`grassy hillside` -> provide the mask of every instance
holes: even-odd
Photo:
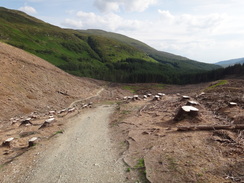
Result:
[[[218,67],[218,66],[196,62],[190,60],[186,58],[163,52],[158,51],[141,42],[122,35],[100,31],[82,31],[67,29],[63,29],[44,22],[19,11],[6,9],[0,7],[0,41],[7,43],[25,50],[42,58],[68,72],[78,76],[83,76],[106,80],[124,82],[165,82],[172,83],[179,82],[180,74],[192,72],[200,72]]]
[[[108,32],[101,30],[94,29],[91,29],[87,30],[81,30],[79,31],[88,35],[97,35],[109,38],[120,41],[127,44],[137,48],[138,49],[146,53],[152,58],[156,60],[161,63],[168,64],[173,66],[176,68],[183,68],[187,70],[193,70],[197,69],[204,70],[209,70],[219,68],[215,66],[217,65],[203,63],[191,60],[185,57],[180,56],[165,52],[161,51],[159,51],[149,46],[144,43],[139,41],[120,34],[109,32]]]

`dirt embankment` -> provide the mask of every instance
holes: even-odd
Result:
[[[0,82],[0,108],[1,112],[0,117],[0,127],[5,124],[10,118],[17,117],[26,116],[35,111],[39,112],[46,112],[52,110],[58,110],[66,107],[75,100],[94,95],[106,82],[100,82],[90,79],[74,77],[57,68],[46,61],[24,51],[6,44],[0,42],[0,73],[1,77]]]

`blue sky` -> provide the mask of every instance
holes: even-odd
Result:
[[[0,5],[7,8],[20,10],[47,22],[64,28],[83,29],[100,29],[113,32],[120,33],[139,40],[159,50],[187,57],[194,60],[211,63],[224,60],[244,57],[244,1],[242,0],[71,0],[1,0]]]

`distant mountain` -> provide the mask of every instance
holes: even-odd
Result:
[[[137,40],[118,34],[97,30],[80,30],[64,29],[44,22],[28,15],[20,11],[7,9],[0,6],[0,41],[10,44],[36,55],[48,61],[69,73],[79,76],[91,77],[93,78],[118,82],[154,82],[179,83],[182,74],[189,73],[197,73],[219,68],[220,66],[198,62],[189,59],[184,57],[156,50],[145,44]]]
[[[191,60],[185,57],[177,55],[162,51],[159,51],[153,48],[142,42],[117,33],[102,31],[104,30],[93,29],[89,29],[87,30],[80,30],[80,33],[81,32],[88,35],[94,35],[101,36],[119,41],[134,47],[144,52],[149,56],[157,61],[161,63],[170,65],[176,68],[183,68],[190,71],[197,70],[210,70],[215,69],[220,67],[217,66],[212,64],[208,64]]]
[[[219,65],[223,67],[226,67],[237,64],[243,64],[244,62],[244,58],[240,58],[236,59],[232,59],[223,61],[221,61],[214,64]]]

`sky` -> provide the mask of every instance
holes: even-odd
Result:
[[[0,0],[0,6],[11,9],[21,10],[30,15],[52,24],[63,28],[82,29],[100,29],[111,32],[119,33],[141,41],[158,50],[164,51],[189,58],[195,60],[208,63],[244,57],[244,0],[71,0]]]

